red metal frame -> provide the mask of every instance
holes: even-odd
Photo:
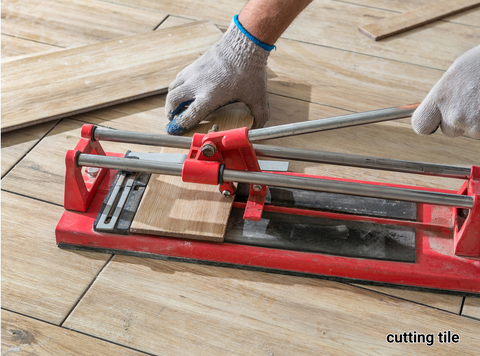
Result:
[[[466,219],[460,218],[458,209],[426,204],[417,204],[417,220],[413,222],[390,219],[359,216],[337,213],[322,212],[265,205],[264,210],[284,213],[322,217],[331,219],[364,221],[414,227],[416,231],[416,259],[414,263],[398,262],[328,255],[224,243],[219,243],[135,234],[126,236],[95,232],[93,228],[94,221],[116,174],[116,170],[106,170],[104,179],[95,191],[91,190],[89,194],[97,194],[86,211],[65,211],[56,229],[56,240],[58,244],[136,253],[196,260],[312,274],[343,278],[442,290],[480,294],[480,249],[479,206],[480,182],[479,177],[480,167],[472,167],[471,179],[467,180],[457,194],[468,194],[474,197],[474,206]],[[455,191],[362,181],[289,173],[282,173],[286,174],[326,179],[357,182],[367,184],[450,193]],[[248,203],[233,203],[236,208],[246,208]],[[67,164],[67,177],[72,168]],[[71,189],[66,180],[66,190]],[[104,151],[97,148],[97,153]]]
[[[472,166],[471,175],[469,180],[465,182],[458,194],[467,194],[474,197],[474,205],[465,221],[462,221],[461,215],[458,208],[453,209],[454,227],[454,248],[455,254],[464,256],[477,257],[480,255],[480,167]]]
[[[81,138],[74,150],[67,151],[65,162],[66,162],[65,193],[64,191],[64,205],[65,209],[85,212],[90,205],[108,170],[106,169],[101,169],[95,178],[91,179],[85,172],[82,172],[82,167],[77,166],[77,158],[79,153],[95,154],[100,155],[106,155],[99,142],[92,140],[92,133],[94,125],[83,125],[81,133]]]

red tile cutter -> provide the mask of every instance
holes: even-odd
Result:
[[[480,294],[480,166],[460,167],[251,144],[256,141],[388,120],[411,116],[417,104],[248,131],[244,128],[196,135],[191,138],[114,130],[85,124],[79,144],[66,154],[65,211],[56,229],[56,239],[59,247],[220,265],[289,273],[376,284],[386,284],[467,294]],[[137,203],[148,179],[140,175],[153,173],[181,176],[184,182],[217,185],[225,197],[236,196],[224,243],[217,243],[129,233],[125,219],[134,215],[129,199]],[[462,179],[466,181],[458,192],[446,190],[315,176],[286,172],[267,172],[261,170],[257,157],[265,157],[344,165]],[[166,162],[146,156],[105,153],[100,144],[101,140],[190,149],[189,154],[178,162]]]

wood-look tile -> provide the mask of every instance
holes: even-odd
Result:
[[[55,126],[58,121],[52,121],[22,129],[1,134],[1,174],[2,176],[10,169],[44,136],[48,133],[49,130]]]
[[[295,41],[281,40],[277,42],[278,50],[270,55],[268,62],[268,92],[352,111],[366,111],[420,102],[443,74],[443,71],[418,66],[349,52]]]
[[[434,3],[437,0],[399,0],[395,1],[373,0],[353,0],[347,2],[387,10],[394,12],[404,12]],[[480,27],[480,11],[477,9],[471,9],[455,15],[450,16],[442,20],[446,21],[453,22],[471,26]]]
[[[480,298],[468,297],[467,297],[464,304],[462,314],[463,315],[475,318],[480,320]]]
[[[44,0],[40,2],[33,0],[3,0],[2,5],[2,33],[53,45],[68,47],[95,43],[153,30],[167,15],[154,10],[147,10],[100,1],[92,0]]]
[[[400,33],[440,20],[444,18],[476,7],[480,5],[479,0],[458,0],[454,2],[447,0],[441,0],[434,3],[430,4],[408,11],[393,15],[388,15],[384,18],[361,26],[359,30],[370,38],[376,41],[393,36]]]
[[[463,300],[463,296],[438,293],[434,293],[404,289],[366,285],[356,285],[358,286],[367,289],[375,291],[395,297],[401,298],[406,300],[425,305],[457,314],[459,314]]]
[[[168,0],[164,1],[146,0],[110,0],[108,1],[117,4],[129,5],[145,9],[160,11],[160,12],[192,19],[208,19],[218,25],[228,26],[236,13],[237,15],[249,0],[210,1],[210,0],[200,2],[188,0]]]
[[[57,327],[53,325],[8,311],[2,310],[1,314],[2,318],[2,344],[1,349],[2,355],[16,354],[25,355],[76,355],[80,354],[87,355],[130,355],[139,356],[145,354],[133,350],[69,330],[61,327]]]
[[[442,21],[429,24],[392,37],[387,40],[375,42],[359,32],[358,27],[392,15],[391,12],[369,7],[359,6],[347,3],[330,0],[321,0],[313,2],[306,8],[286,31],[282,37],[296,40],[368,55],[417,65],[446,70],[458,56],[477,45],[480,41],[480,27],[475,27]],[[282,51],[281,47],[277,44],[277,50]]]
[[[467,20],[465,25],[460,24],[457,18],[455,23],[443,21],[421,27],[406,34],[396,36],[388,41],[376,43],[367,38],[358,31],[358,26],[378,19],[393,15],[392,11],[395,5],[387,4],[397,2],[384,2],[376,7],[356,5],[355,1],[316,0],[308,6],[285,32],[282,37],[363,54],[446,70],[458,56],[477,45],[480,40],[480,28],[474,19],[480,18],[480,9],[469,10],[475,14],[472,20]],[[245,2],[238,0],[234,3],[218,3],[210,4],[182,1],[167,1],[159,2],[151,0],[141,0],[134,3],[143,8],[157,10],[174,15],[195,19],[207,18],[220,26],[228,26],[234,15],[240,12]],[[116,3],[127,4],[133,4],[132,0],[111,0]],[[281,51],[282,47],[277,43],[277,52]]]
[[[33,124],[63,117],[166,91],[178,72],[196,59],[221,37],[221,31],[211,23],[203,21],[122,38],[121,40],[114,40],[9,62],[2,65],[2,132],[8,131]]]
[[[161,24],[157,29],[158,30],[167,28],[181,25],[193,22],[195,20],[189,19],[188,19],[176,16],[171,16],[170,14]]]
[[[106,254],[69,251],[58,249],[55,242],[55,227],[64,211],[61,207],[2,191],[2,237],[1,250],[2,284],[1,288],[2,296],[2,307],[14,311],[56,324],[60,324],[81,297],[110,256]]]
[[[24,39],[5,35],[1,34],[1,53],[2,63],[5,58],[22,55],[33,54],[41,52],[45,52],[59,49],[59,47]]]
[[[166,350],[175,355],[184,352],[197,355],[284,354],[337,354],[350,353],[404,355],[407,347],[409,354],[423,354],[428,351],[437,354],[447,353],[454,355],[475,354],[478,350],[478,322],[445,312],[336,282],[216,267],[119,256],[115,257],[66,321],[66,327],[136,348],[146,352],[157,353]],[[386,341],[387,334],[414,331],[418,333],[437,333],[444,330],[451,330],[460,335],[461,344],[441,344],[437,341],[432,347],[421,344],[393,344]]]

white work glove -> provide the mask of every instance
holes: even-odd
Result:
[[[170,84],[165,107],[167,117],[171,121],[165,128],[166,133],[174,135],[181,135],[196,125],[212,112],[221,107],[234,102],[242,102],[247,105],[254,117],[253,128],[263,127],[269,119],[269,110],[267,96],[267,81],[266,66],[269,53],[274,47],[260,42],[253,37],[238,23],[236,15],[228,29],[220,40],[201,57],[178,74],[175,80]]]
[[[459,57],[447,71],[434,87],[416,110],[412,116],[412,125],[414,130],[419,134],[427,135],[436,131],[440,125],[442,131],[446,136],[455,137],[465,134],[474,138],[480,139],[480,46],[477,46]]]

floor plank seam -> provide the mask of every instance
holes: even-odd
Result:
[[[138,349],[119,343],[106,339],[90,334],[73,329],[61,326],[59,326],[63,329],[80,334],[86,336],[102,341],[118,346],[134,351],[138,352],[145,355],[152,356],[157,356],[157,354],[154,354]]]
[[[59,327],[59,325],[52,322],[48,321],[35,317],[29,315],[13,310],[3,307],[1,307],[1,310],[3,310],[22,316],[31,319],[48,324],[54,326]]]
[[[171,15],[167,15],[158,25],[154,27],[153,31],[157,30],[170,16]]]
[[[96,1],[104,3],[111,4],[118,6],[122,6],[128,8],[132,8],[150,12],[154,13],[158,13],[163,15],[167,15],[166,13],[156,10],[149,8],[138,6],[133,6],[129,4],[128,5],[126,4],[112,1],[102,0],[94,0]]]
[[[472,317],[474,316],[465,315],[461,315],[461,317],[469,318],[467,319],[473,320],[477,322],[480,322],[480,318]]]
[[[360,7],[369,8],[382,11],[394,13],[392,14],[400,14],[403,12],[383,8],[361,4],[356,3],[347,1],[339,0],[330,0],[332,1],[351,5],[355,5]],[[437,21],[441,21],[446,23],[450,23],[474,28],[480,28],[480,26],[476,26],[468,24],[461,23],[454,21],[450,21],[442,19],[436,20]]]
[[[99,271],[94,277],[90,284],[89,284],[85,290],[71,309],[67,314],[60,324],[61,328],[63,325],[68,318],[91,288],[100,275],[103,271],[109,264],[115,255],[116,254],[112,254],[106,262]]]
[[[116,129],[110,126],[104,125],[105,124],[94,123],[84,120],[72,117],[71,116],[70,120],[76,121],[79,123],[91,125],[99,126],[101,127],[114,129]],[[102,120],[109,121],[99,117],[98,117],[91,115],[94,118]]]
[[[20,39],[37,43],[47,45],[54,47],[60,48],[64,48],[65,49],[67,47],[57,45],[50,43],[40,41],[31,39],[18,36],[7,34],[2,32],[1,35],[10,37],[18,39]]]
[[[427,69],[436,70],[442,72],[446,72],[446,70],[444,69],[431,67],[413,63],[406,62],[389,58],[382,57],[364,53],[358,52],[330,46],[318,44],[306,41],[303,41],[284,37],[280,37],[283,39],[289,41],[295,42],[302,43],[315,46],[331,49],[345,52],[364,56],[374,58],[380,59],[393,62],[400,63]],[[277,46],[279,51],[281,50],[281,46]]]
[[[439,20],[437,21],[442,21],[444,22],[456,24],[468,27],[475,28],[480,28],[480,26],[476,26],[468,24],[461,24],[453,21],[449,21]]]
[[[2,307],[1,310],[7,311],[17,315],[50,325],[56,327],[57,327],[76,333],[93,338],[94,339],[109,343],[118,346],[150,356],[156,356],[156,355],[137,349],[118,343],[110,340],[101,338],[96,336],[73,329],[67,328],[51,322],[41,319],[22,313],[6,308]]]
[[[174,14],[169,14],[169,17],[176,18],[178,18],[193,21],[198,21],[197,19],[186,16]],[[220,30],[220,27],[224,27],[225,29],[225,31],[228,27],[229,26],[218,25],[220,24],[215,24],[215,26],[217,26]],[[239,10],[240,12],[240,9]]]
[[[2,175],[1,179],[3,180],[3,178],[7,176],[26,156],[42,141],[45,137],[49,135],[54,128],[62,121],[60,120],[52,126],[32,147],[24,153],[24,155],[9,169]]]
[[[343,282],[339,282],[350,286],[359,288],[368,291],[373,292],[390,297],[404,301],[427,307],[433,309],[444,312],[454,315],[459,316],[464,316],[454,312],[450,311],[436,307],[418,302],[407,299],[389,294],[384,292],[382,292],[364,287],[357,285],[347,283]],[[464,301],[465,297],[463,297]]]
[[[356,113],[356,111],[348,109],[330,105],[325,104],[320,102],[312,101],[304,99],[294,97],[283,94],[279,94],[274,92],[268,92],[269,95],[274,95],[280,97],[286,98],[303,102],[308,103],[319,105],[326,107],[335,109],[342,110],[352,113]]]
[[[268,94],[284,98],[300,101],[306,103],[308,103],[318,105],[325,107],[341,110],[352,113],[356,113],[357,111],[352,110],[340,107],[329,105],[320,102],[312,101],[295,97],[268,91]],[[92,124],[91,122],[73,117],[67,117],[63,119],[68,119],[75,120],[75,121],[87,124]],[[95,116],[90,113],[89,115],[95,118],[107,121],[109,120],[106,120],[100,116]],[[93,124],[95,125],[104,127],[108,128],[112,127],[101,124]]]
[[[33,197],[20,193],[12,191],[5,189],[1,189],[2,192],[4,192],[27,198],[35,200],[41,202],[64,208],[62,204],[60,204],[48,201],[38,198]]]
[[[401,12],[399,11],[387,9],[369,5],[354,3],[356,2],[352,2],[341,0],[332,0],[330,1],[341,3],[358,6],[360,7],[369,8],[373,9],[378,10],[389,12],[396,14],[400,14]]]
[[[459,315],[462,315],[465,302],[466,298],[467,297],[463,297],[459,313]]]

